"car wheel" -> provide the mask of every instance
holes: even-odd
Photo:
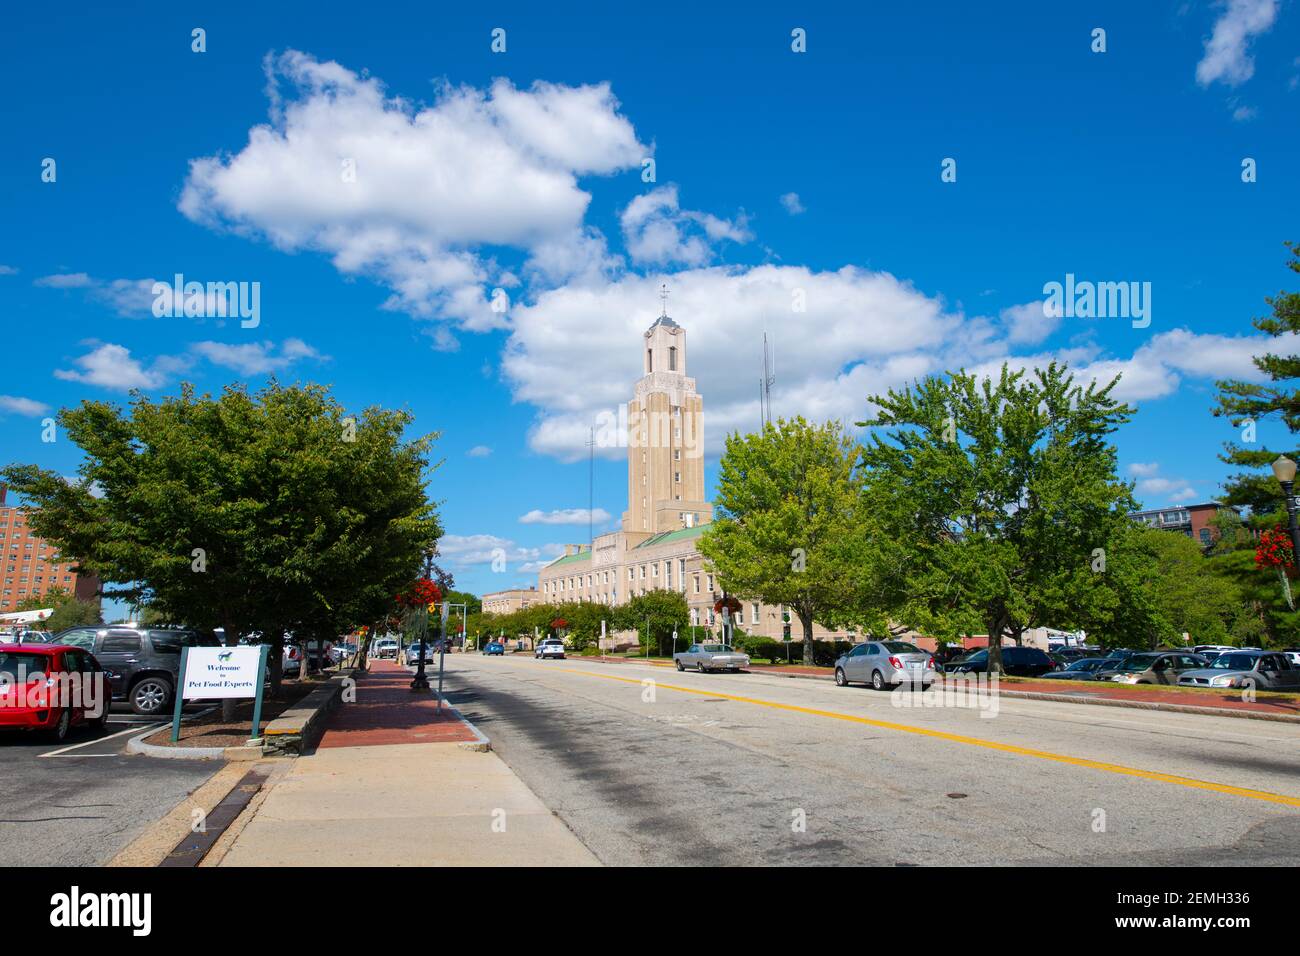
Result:
[[[677,671],[682,672],[686,669],[683,664],[680,660],[675,661],[675,666]]]
[[[57,723],[49,732],[49,736],[52,742],[61,743],[66,740],[70,733],[72,713],[70,709],[64,708]]]
[[[697,662],[697,668],[698,672],[702,674],[706,672],[706,669],[703,661]]]
[[[875,690],[880,691],[885,689],[885,684],[882,673],[878,670],[873,672],[871,680],[872,686]]]
[[[840,687],[848,686],[848,681],[842,668],[836,668],[834,676],[835,684]]]
[[[139,715],[152,716],[164,711],[170,701],[172,690],[170,682],[160,677],[147,677],[137,682],[132,688],[129,697],[133,711]]]
[[[102,712],[100,716],[91,722],[91,726],[96,730],[102,733],[107,731],[109,720],[109,704],[106,699],[103,704]]]

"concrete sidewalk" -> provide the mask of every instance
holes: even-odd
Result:
[[[390,661],[374,661],[371,673],[358,683],[357,702],[340,706],[315,753],[296,759],[284,777],[268,791],[228,846],[216,848],[204,865],[241,866],[459,866],[577,866],[600,865],[594,856],[497,755],[463,748],[462,743],[481,739],[472,726],[447,710],[436,716],[431,694],[416,695],[406,688],[411,674]]]

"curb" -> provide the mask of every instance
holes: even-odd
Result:
[[[161,759],[188,759],[236,761],[261,759],[262,751],[260,747],[169,747],[146,743],[144,738],[151,736],[166,725],[158,725],[128,739],[125,749],[127,753]]]
[[[492,750],[490,738],[485,735],[456,708],[448,703],[447,707],[455,717],[468,727],[477,739],[471,742],[459,742],[456,746],[469,751],[485,753]]]
[[[1037,691],[1008,690],[999,687],[998,695],[1013,699],[1025,699],[1064,703],[1123,707],[1148,710],[1267,721],[1300,724],[1300,715],[1277,714],[1265,712],[1117,698],[1088,698]],[[829,675],[792,673],[750,669],[744,673],[805,680],[833,681],[833,677]],[[627,660],[626,663],[646,663]]]

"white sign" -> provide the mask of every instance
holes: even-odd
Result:
[[[192,647],[188,649],[181,699],[253,698],[257,695],[261,649],[256,646],[240,647]]]

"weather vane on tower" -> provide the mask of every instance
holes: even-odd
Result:
[[[661,313],[663,317],[667,317],[666,304],[668,293],[668,288],[665,282],[661,286],[660,297],[663,304],[662,313]]]

